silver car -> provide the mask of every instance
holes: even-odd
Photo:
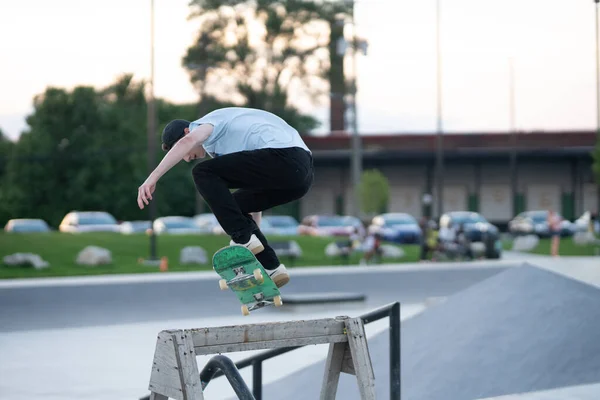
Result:
[[[40,232],[48,232],[51,230],[48,225],[44,220],[40,219],[10,219],[7,223],[3,229],[7,232],[19,233]]]
[[[101,211],[87,211],[89,212],[71,211],[64,217],[59,226],[59,231],[69,233],[98,232],[120,232],[120,228],[118,222],[110,213]]]
[[[153,224],[153,227],[155,234],[198,234],[203,233],[199,227],[195,223],[193,218],[181,216],[169,216],[156,219]]]

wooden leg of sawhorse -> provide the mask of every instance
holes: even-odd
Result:
[[[153,391],[150,395],[150,400],[168,400],[168,397],[154,392]]]
[[[336,395],[340,373],[343,372],[356,376],[358,385],[362,400],[375,400],[375,380],[369,353],[367,343],[363,322],[359,317],[345,320],[348,342],[336,343],[330,344],[325,370],[325,374],[320,397],[321,400],[334,400]]]

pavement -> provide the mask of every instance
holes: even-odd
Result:
[[[421,400],[470,400],[484,398],[503,399],[582,399],[600,398],[600,340],[600,291],[597,287],[600,264],[598,257],[555,258],[509,253],[505,259],[520,262],[522,267],[508,269],[449,296],[442,302],[425,310],[402,324],[402,398]],[[284,379],[266,386],[263,391],[265,400],[279,398],[294,399],[318,397],[319,387],[308,383],[322,380],[324,361],[303,369]],[[377,398],[387,398],[389,348],[387,334],[382,333],[368,340],[376,378]],[[340,378],[338,398],[358,399],[355,377],[344,375]]]
[[[341,266],[292,269],[293,280],[283,291],[284,304],[286,294],[327,293],[331,292],[362,293],[367,297],[365,303],[322,307],[269,308],[245,318],[240,315],[238,301],[230,293],[218,291],[216,276],[211,272],[178,273],[96,277],[35,279],[0,281],[0,353],[4,356],[0,368],[0,397],[15,400],[28,399],[38,396],[47,399],[137,399],[148,394],[147,386],[157,332],[162,330],[205,327],[245,323],[329,317],[340,315],[358,316],[368,310],[396,301],[402,301],[403,334],[408,323],[418,316],[426,316],[429,311],[452,305],[452,297],[476,288],[528,263],[594,285],[600,285],[600,277],[590,265],[599,265],[598,259],[553,260],[548,257],[506,252],[503,260],[479,261],[466,264],[442,263],[393,264],[373,267]],[[326,357],[326,345],[302,348],[265,363],[263,374],[265,388],[285,377],[299,377],[303,369],[312,364],[318,365]],[[379,342],[386,342],[386,320],[367,325],[367,334],[375,352]],[[225,379],[221,378],[210,383],[205,395],[211,399],[231,398],[232,394]],[[453,320],[459,308],[447,308],[447,324]],[[229,354],[234,361],[249,356],[252,352]],[[246,382],[251,382],[251,369],[241,371]],[[198,357],[198,362],[201,368],[209,358]],[[441,298],[447,300],[439,304],[428,300]],[[471,297],[470,303],[488,304]],[[377,384],[385,386],[385,378],[378,378]],[[320,368],[318,382],[323,378]],[[479,293],[484,300],[487,293]]]

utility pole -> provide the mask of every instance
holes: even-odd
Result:
[[[362,148],[361,139],[358,130],[357,94],[357,81],[358,77],[357,70],[357,65],[358,37],[356,33],[355,8],[355,3],[353,0],[352,9],[352,68],[353,72],[352,99],[352,120],[351,124],[352,134],[352,171],[354,194],[353,211],[352,215],[362,218],[362,212],[360,194],[360,184],[362,172]]]
[[[436,52],[437,92],[437,140],[436,163],[437,209],[438,217],[442,217],[443,209],[444,163],[443,158],[443,133],[442,110],[442,79],[440,31],[440,0],[436,0]]]
[[[148,175],[152,172],[156,165],[156,133],[157,129],[155,97],[154,92],[154,0],[150,0],[150,4],[151,8],[150,13],[150,67],[149,90],[149,97],[147,103],[147,163]],[[156,250],[156,236],[151,224],[150,243],[150,261],[157,261]],[[156,197],[154,194],[153,199],[148,206],[149,218],[152,225],[156,217]]]

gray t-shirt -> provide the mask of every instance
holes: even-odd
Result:
[[[243,151],[270,148],[281,148],[298,147],[310,152],[297,130],[287,124],[284,120],[269,112],[251,108],[231,107],[216,110],[191,123],[189,128],[192,130],[202,124],[213,124],[213,132],[203,144],[204,149],[212,157]]]

